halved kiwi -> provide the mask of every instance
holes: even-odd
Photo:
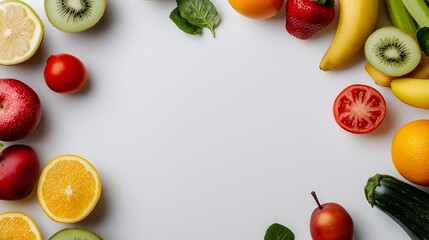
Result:
[[[49,238],[49,240],[102,240],[102,238],[96,234],[88,230],[81,228],[66,228],[64,229],[59,231]]]
[[[67,32],[80,32],[88,29],[95,25],[101,18],[104,14],[106,6],[106,0],[45,0],[44,5],[46,14],[49,21],[53,26],[62,31]]]
[[[402,76],[412,71],[417,66],[421,59],[421,49],[416,39],[404,31],[396,27],[391,26],[387,26],[378,29],[371,34],[367,39],[365,45],[365,56],[367,60],[373,67],[386,74],[392,76]]]

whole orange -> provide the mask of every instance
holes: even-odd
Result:
[[[229,0],[230,5],[239,13],[249,18],[258,19],[267,19],[273,17],[278,14],[282,7],[285,0]]]
[[[429,186],[429,120],[424,119],[420,119],[408,123],[402,126],[396,133],[393,139],[391,147],[391,155],[393,163],[398,172],[406,179],[413,183],[424,186]]]

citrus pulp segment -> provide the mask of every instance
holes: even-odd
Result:
[[[33,220],[27,215],[23,213],[19,212],[6,212],[1,214],[0,215],[0,239],[26,240],[42,240],[42,236],[39,229]]]
[[[94,166],[87,160],[79,156],[68,154],[56,157],[47,164],[42,171],[40,177],[37,192],[39,203],[44,212],[54,221],[62,223],[73,223],[81,221],[90,214],[97,204],[101,194],[101,181],[98,173]]]
[[[34,10],[27,4],[18,0],[8,0],[0,2],[0,64],[5,65],[13,65],[21,63],[27,60],[33,56],[39,47],[43,39],[44,31],[44,26],[40,18]]]

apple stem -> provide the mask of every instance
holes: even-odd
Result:
[[[317,204],[319,209],[322,210],[323,208],[319,201],[315,192],[316,191],[312,191],[311,194],[315,200]]]

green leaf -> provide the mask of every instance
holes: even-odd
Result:
[[[293,240],[296,238],[295,237],[292,231],[286,227],[280,224],[276,223],[274,223],[268,228],[265,235],[264,240]]]
[[[181,16],[187,20],[192,24],[201,27],[205,27],[209,28],[212,33],[213,37],[215,37],[215,32],[214,30],[220,21],[220,17],[213,3],[208,0],[177,0],[177,5]]]
[[[177,27],[186,33],[193,35],[198,35],[202,34],[202,27],[195,25],[191,23],[180,15],[179,9],[177,7],[170,13],[169,17],[176,25]]]
[[[420,46],[422,50],[425,54],[427,56],[429,56],[429,27],[422,27],[417,30],[416,35]]]

